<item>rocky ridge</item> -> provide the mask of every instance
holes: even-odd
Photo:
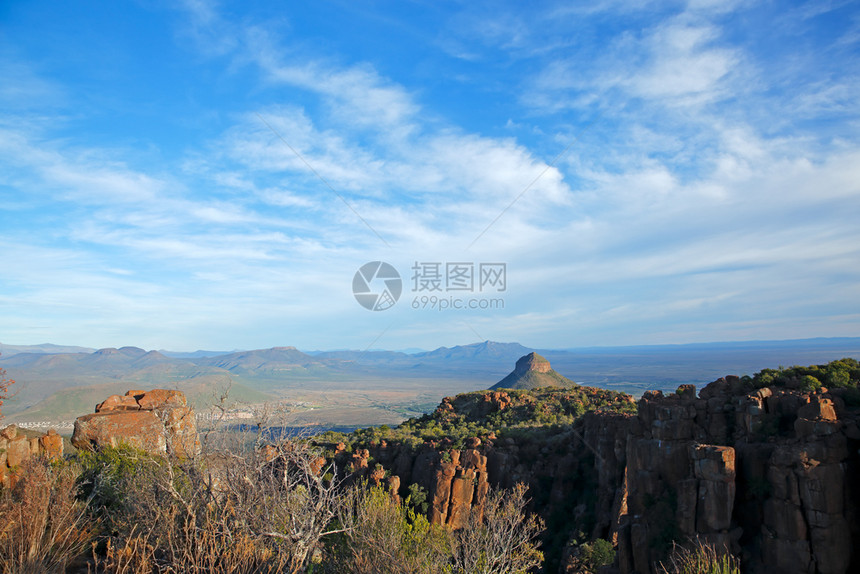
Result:
[[[646,392],[633,410],[630,396],[587,387],[484,391],[445,398],[435,412],[395,430],[365,429],[370,441],[328,445],[340,471],[354,480],[364,477],[389,489],[393,496],[406,497],[413,482],[425,489],[431,522],[458,528],[472,512],[480,514],[489,488],[528,483],[534,508],[547,522],[546,554],[555,556],[547,571],[566,571],[563,547],[572,537],[605,538],[617,546],[617,568],[622,573],[653,572],[672,542],[694,537],[728,548],[743,559],[744,572],[835,574],[860,570],[860,480],[860,414],[855,389],[776,384],[773,378],[748,379],[729,376],[710,383],[697,394],[695,386],[682,384],[675,393]],[[114,395],[96,407],[96,413],[77,419],[73,442],[79,449],[124,443],[157,453],[189,454],[198,448],[193,412],[179,391],[155,390]],[[2,438],[22,449],[23,442],[5,431]],[[526,372],[542,362],[532,359],[525,362]],[[420,431],[421,443],[403,438]],[[473,434],[453,436],[457,428]]]
[[[844,389],[803,390],[776,386],[755,389],[731,375],[707,385],[698,395],[693,385],[682,385],[676,393],[647,392],[638,402],[638,414],[611,411],[587,412],[574,423],[541,432],[477,435],[460,444],[431,440],[416,448],[394,441],[374,441],[358,456],[363,462],[349,470],[384,468],[404,486],[417,482],[427,491],[430,519],[456,528],[470,510],[480,512],[489,485],[509,487],[518,482],[528,482],[535,509],[543,515],[557,539],[544,542],[558,546],[579,529],[592,538],[607,538],[617,545],[620,572],[652,572],[673,542],[695,537],[729,548],[743,559],[745,572],[768,572],[836,574],[858,570],[860,471],[860,409],[846,405]],[[466,403],[458,398],[444,400],[438,410],[455,417],[459,407],[488,417],[517,407],[529,395],[487,390]]]

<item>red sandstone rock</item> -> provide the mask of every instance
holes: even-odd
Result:
[[[475,480],[474,471],[468,470],[461,470],[456,477],[452,480],[450,489],[451,497],[449,504],[449,512],[445,522],[454,529],[461,528],[467,524],[469,519],[472,501],[474,494],[474,482]]]
[[[450,462],[441,462],[434,475],[432,488],[429,492],[431,502],[430,513],[431,522],[438,524],[443,524],[447,522],[451,490],[451,484],[456,472],[456,465]]]
[[[370,478],[374,485],[378,487],[385,478],[385,470],[380,467],[373,469],[370,474]]]
[[[72,442],[77,448],[88,449],[125,444],[156,454],[173,454],[181,456],[192,456],[198,452],[200,446],[196,428],[196,420],[193,410],[188,406],[184,394],[175,390],[156,389],[150,392],[130,391],[121,397],[116,395],[103,402],[97,413],[80,417],[76,420]],[[132,409],[131,401],[135,402],[139,409]]]
[[[39,438],[41,451],[50,459],[55,460],[63,458],[64,444],[62,437],[53,428],[47,432],[47,434]]]
[[[392,475],[387,478],[388,490],[395,504],[400,504],[401,500],[399,495],[400,483],[400,478],[396,475]]]
[[[8,440],[12,440],[16,438],[18,433],[18,428],[14,425],[9,425],[0,432],[0,436]]]
[[[96,406],[95,411],[97,413],[118,410],[140,410],[140,406],[133,396],[128,396],[112,395],[103,402]]]
[[[192,407],[163,407],[155,411],[160,417],[166,431],[168,451],[172,454],[187,457],[192,456],[199,451],[200,445],[197,433],[195,414]]]
[[[361,449],[352,454],[352,462],[354,466],[354,471],[360,471],[368,468],[368,464],[369,452],[367,449]]]
[[[187,401],[183,392],[176,390],[156,389],[145,393],[136,400],[142,410],[154,410],[169,407],[187,407]]]
[[[30,441],[24,436],[13,433],[15,437],[8,441],[8,445],[6,449],[8,467],[13,469],[21,465],[31,457]]]
[[[40,437],[28,437],[19,433],[17,427],[10,425],[0,432],[0,485],[6,488],[13,488],[17,482],[26,462],[34,456],[45,456],[54,460],[61,458],[63,453],[63,445],[62,438],[52,428],[47,434]]]
[[[167,454],[167,434],[160,418],[154,411],[111,411],[82,416],[75,421],[72,443],[77,449],[90,450],[106,446],[115,447],[126,445],[156,454]]]
[[[326,466],[327,462],[326,458],[322,457],[317,457],[312,461],[311,466],[311,471],[313,475],[319,475],[322,469]]]

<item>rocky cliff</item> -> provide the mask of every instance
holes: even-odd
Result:
[[[847,408],[839,390],[804,391],[786,388],[766,387],[747,393],[738,377],[725,377],[705,387],[697,398],[694,387],[682,387],[677,394],[646,393],[639,403],[639,414],[630,428],[627,443],[627,513],[620,519],[619,544],[626,570],[647,571],[666,540],[698,535],[742,554],[748,572],[839,573],[857,570],[860,558],[852,549],[860,547],[857,516],[858,479],[858,409]]]
[[[431,520],[457,527],[469,511],[480,512],[488,487],[528,482],[534,506],[547,520],[549,536],[545,542],[554,557],[553,572],[561,558],[560,548],[572,537],[610,539],[618,549],[617,566],[621,572],[652,572],[657,561],[664,559],[671,543],[696,536],[727,548],[743,559],[745,572],[838,573],[860,571],[860,523],[857,516],[860,479],[860,409],[845,405],[846,390],[819,388],[812,390],[774,386],[752,388],[749,381],[729,376],[707,385],[698,396],[695,388],[686,384],[670,395],[649,391],[639,401],[636,415],[611,406],[620,404],[611,396],[586,405],[585,412],[571,423],[527,429],[475,427],[479,432],[462,442],[443,438],[412,445],[396,438],[369,441],[367,449],[350,454],[353,472],[387,469],[405,487],[414,482],[427,490]],[[458,416],[466,429],[473,420],[501,421],[502,414],[528,405],[532,413],[541,413],[544,399],[522,392],[488,391],[445,400],[422,429]],[[563,404],[571,410],[582,395],[572,393]],[[601,392],[580,387],[581,393]]]

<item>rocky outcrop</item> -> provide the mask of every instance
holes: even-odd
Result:
[[[576,386],[574,382],[564,377],[553,370],[548,360],[537,353],[532,352],[518,359],[514,370],[503,379],[491,387],[491,390],[506,389],[533,389],[543,387],[569,387]]]
[[[108,446],[112,447],[126,445],[155,454],[171,454],[181,456],[192,456],[200,450],[194,410],[188,405],[184,393],[174,390],[156,389],[148,392],[133,390],[123,396],[113,395],[95,407],[95,413],[78,417],[75,422],[72,444],[77,448],[90,450]]]
[[[764,388],[746,393],[737,377],[725,377],[705,387],[697,398],[693,388],[680,389],[677,394],[645,393],[639,404],[639,414],[628,439],[627,454],[628,513],[621,520],[622,545],[629,549],[621,562],[622,572],[648,572],[664,550],[666,540],[697,536],[744,556],[745,572],[844,573],[857,566],[859,557],[851,552],[860,545],[856,524],[857,504],[858,433],[853,435],[859,413],[847,410],[838,395],[826,391],[808,392],[783,388]]]
[[[451,450],[440,453],[426,453],[428,456],[419,456],[413,471],[413,481],[425,488],[429,494],[430,507],[429,511],[431,522],[448,525],[457,528],[463,526],[474,509],[480,517],[489,486],[487,472],[487,457],[474,447],[461,450]]]
[[[737,377],[727,377],[709,384],[698,393],[692,385],[682,385],[676,393],[646,392],[638,402],[637,415],[606,412],[586,412],[573,425],[511,437],[475,437],[456,449],[443,439],[428,442],[416,450],[401,444],[375,443],[357,458],[381,465],[400,480],[401,496],[412,482],[427,490],[430,520],[457,527],[471,511],[480,513],[489,486],[511,487],[518,482],[527,482],[534,508],[556,529],[568,528],[567,538],[581,530],[590,538],[601,537],[616,543],[621,573],[652,572],[674,542],[693,537],[727,548],[743,559],[744,573],[782,572],[788,574],[831,574],[860,571],[860,486],[860,409],[846,407],[839,390],[804,391],[774,387],[750,389]],[[444,400],[433,416],[445,420],[501,415],[522,407],[530,396],[487,390],[480,396],[464,395]],[[354,468],[368,467],[357,460]]]
[[[514,373],[520,375],[526,374],[528,372],[532,371],[540,373],[547,373],[551,371],[551,366],[548,360],[542,356],[534,352],[532,352],[518,359],[515,368]]]
[[[9,425],[0,432],[0,485],[6,488],[13,488],[17,482],[24,464],[33,456],[43,456],[54,461],[62,458],[64,449],[62,437],[53,429],[49,430],[45,435],[29,437],[21,432],[15,425]]]

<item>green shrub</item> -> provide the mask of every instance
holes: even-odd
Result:
[[[778,369],[764,369],[750,379],[744,376],[744,380],[750,380],[752,388],[759,388],[767,386],[794,386],[806,391],[814,391],[820,389],[823,382],[827,387],[840,388],[857,388],[860,383],[860,364],[857,360],[850,358],[845,358],[821,365],[782,367]]]
[[[804,391],[813,392],[821,389],[822,385],[820,381],[816,377],[807,374],[802,376],[800,380],[800,384],[799,388]]]
[[[593,571],[601,567],[610,565],[614,562],[616,553],[612,545],[609,541],[602,539],[598,539],[580,546],[580,557],[584,565],[589,569]]]
[[[326,554],[319,567],[324,572],[343,574],[375,574],[379,572],[421,574],[431,574],[444,571],[449,563],[451,534],[444,526],[431,525],[427,519],[404,504],[398,504],[383,488],[358,485],[345,493],[345,511],[340,518],[342,530],[338,537],[326,542]]]
[[[417,512],[422,514],[426,514],[428,508],[427,491],[416,483],[411,483],[408,488],[409,493],[404,502],[405,505],[412,508]]]
[[[103,518],[110,520],[116,513],[121,511],[131,496],[132,502],[136,493],[128,488],[129,483],[138,476],[145,472],[149,466],[162,464],[163,460],[144,451],[125,445],[103,448],[96,452],[83,450],[78,451],[77,459],[82,468],[78,480],[81,497],[91,500],[91,507],[98,510]]]

